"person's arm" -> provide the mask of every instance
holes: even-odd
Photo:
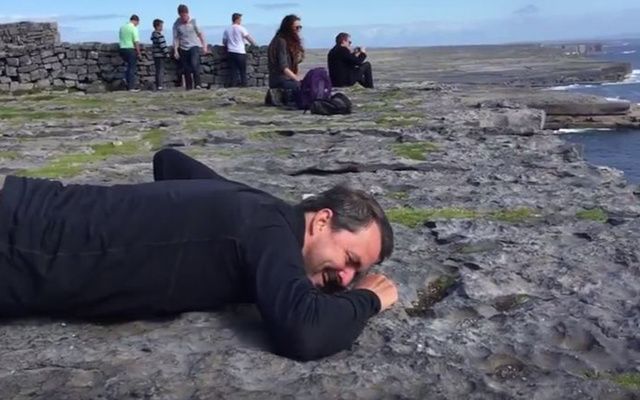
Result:
[[[249,266],[255,271],[256,302],[274,346],[277,354],[294,359],[306,361],[328,356],[349,348],[361,333],[368,319],[381,310],[381,301],[375,293],[367,289],[356,289],[337,294],[326,294],[315,288],[304,272],[301,250],[297,240],[284,218],[277,220],[274,216],[274,221],[264,222],[263,227],[251,233],[245,243],[245,256]]]
[[[243,35],[243,39],[253,46],[257,46],[257,43],[252,37],[246,29],[247,28],[241,27]]]
[[[192,19],[193,26],[200,41],[204,52],[206,55],[208,52],[208,50],[205,37],[204,34],[199,28],[195,20],[196,19]]]
[[[284,75],[293,80],[299,81],[300,80],[296,74],[289,68],[288,57],[288,50],[286,45],[286,41],[281,38],[277,42],[277,47],[276,52],[277,58],[277,62],[280,68]]]
[[[201,179],[228,180],[223,177],[202,163],[174,149],[163,149],[155,154],[153,160],[153,167],[154,181],[170,180]]]
[[[164,55],[167,57],[169,56],[169,50],[164,35],[160,34],[158,36],[159,45]]]
[[[342,59],[352,66],[358,66],[362,64],[366,58],[366,54],[362,52],[358,53],[357,55],[353,53],[348,49],[344,47],[343,47],[340,53]]]
[[[134,28],[133,33],[133,38],[134,44],[136,51],[138,57],[141,57],[141,50],[140,45],[139,32],[137,28]]]
[[[179,42],[178,31],[176,23],[175,22],[172,29],[173,39],[173,43],[174,57],[175,59],[179,59],[179,47],[180,43]]]

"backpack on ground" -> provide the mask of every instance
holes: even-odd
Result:
[[[341,93],[336,93],[328,99],[317,99],[312,102],[310,106],[310,111],[312,114],[323,115],[351,114],[352,108],[352,103],[348,97]]]
[[[301,83],[297,101],[298,108],[304,110],[309,110],[312,103],[316,100],[329,100],[331,97],[332,84],[327,71],[325,68],[320,67],[312,69],[306,74]]]

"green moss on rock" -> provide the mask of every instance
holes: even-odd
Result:
[[[399,157],[420,161],[426,160],[426,154],[437,150],[438,146],[430,142],[413,142],[409,143],[402,143],[393,145],[392,149],[394,154]]]
[[[577,212],[576,215],[577,218],[585,220],[589,220],[597,222],[605,222],[608,218],[606,213],[603,209],[599,208],[593,208],[595,209],[582,210]]]

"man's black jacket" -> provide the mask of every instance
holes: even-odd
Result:
[[[156,182],[116,186],[68,185],[45,180],[8,176],[0,200],[0,317],[18,317],[40,315],[80,318],[135,318],[214,309],[229,303],[256,302],[278,354],[305,361],[329,355],[349,347],[361,332],[367,320],[381,309],[377,296],[368,290],[355,290],[333,295],[325,294],[315,288],[305,274],[301,251],[304,239],[305,221],[302,211],[266,193],[224,178],[200,163],[172,150],[163,150],[153,159]]]
[[[356,69],[366,60],[366,54],[362,53],[356,56],[347,48],[343,46],[337,45],[332,48],[328,54],[328,67],[331,80],[333,86],[338,87],[350,86],[356,83]]]

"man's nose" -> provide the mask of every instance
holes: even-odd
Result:
[[[353,280],[355,276],[356,271],[352,268],[346,268],[339,271],[338,274],[340,278],[341,282],[344,287],[348,286]]]

